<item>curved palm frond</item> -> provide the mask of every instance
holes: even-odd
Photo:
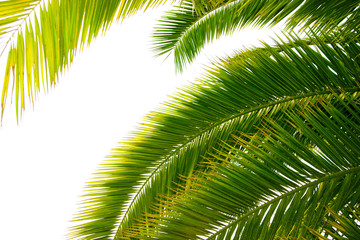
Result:
[[[203,168],[198,164],[204,157],[208,157],[222,149],[224,144],[233,142],[232,135],[256,132],[263,118],[280,119],[291,119],[283,113],[288,109],[292,109],[301,104],[305,105],[317,100],[319,96],[329,100],[337,94],[357,95],[359,91],[359,60],[354,60],[360,52],[360,46],[356,43],[333,43],[315,38],[317,48],[298,38],[289,36],[292,40],[291,44],[278,43],[275,48],[265,45],[262,50],[248,50],[210,70],[208,76],[197,84],[190,85],[177,94],[159,110],[150,114],[139,129],[132,134],[129,139],[116,148],[100,168],[94,180],[88,184],[87,193],[84,197],[82,210],[75,219],[79,223],[71,230],[70,237],[88,239],[124,238],[138,234],[138,229],[134,228],[146,213],[151,215],[158,212],[152,207],[162,202],[158,200],[159,196],[173,193],[187,184],[188,180],[180,179],[179,176],[187,177]]]
[[[176,194],[171,204],[165,203],[162,207],[167,210],[165,217],[156,220],[154,215],[147,216],[155,223],[151,228],[145,227],[138,238],[165,239],[315,239],[313,232],[320,234],[324,231],[323,221],[328,215],[329,207],[341,211],[358,205],[360,201],[360,192],[358,186],[360,182],[360,137],[360,110],[359,103],[360,93],[355,94],[335,94],[325,100],[321,95],[306,104],[301,103],[293,108],[285,111],[285,118],[273,120],[267,117],[258,125],[259,131],[252,133],[242,133],[234,138],[234,142],[226,145],[223,149],[213,155],[214,159],[204,164],[208,164],[210,169],[203,173],[189,185],[189,189],[183,190]],[[359,236],[359,225],[352,226],[342,217],[335,217],[343,226],[347,226],[349,236]],[[341,228],[333,222],[327,222],[331,225]]]
[[[101,1],[91,0],[87,1],[79,0],[62,0],[42,1],[17,0],[0,2],[0,33],[6,37],[5,41],[9,46],[7,63],[3,87],[1,105],[2,119],[10,89],[14,94],[17,119],[25,107],[26,98],[33,103],[39,90],[47,91],[48,87],[55,85],[59,76],[72,61],[78,49],[82,49],[85,44],[89,44],[100,32],[104,33],[114,20],[121,19],[134,13],[139,10],[157,6],[167,0],[138,0],[134,1],[124,0],[115,0]],[[30,12],[34,12],[34,16],[30,18]],[[34,10],[35,6],[40,9]]]
[[[329,1],[299,0],[293,1],[281,0],[277,1],[259,0],[210,1],[218,4],[209,4],[202,7],[205,3],[201,0],[194,6],[201,6],[194,9],[193,5],[191,1],[183,1],[182,4],[166,14],[160,21],[154,33],[154,49],[157,55],[161,55],[170,53],[174,53],[174,59],[177,70],[182,71],[187,63],[191,63],[205,45],[206,44],[223,35],[232,33],[236,30],[249,26],[272,26],[286,19],[285,24],[286,28],[292,29],[298,26],[302,26],[304,30],[311,26],[313,31],[319,31],[328,32],[335,30],[341,29],[343,34],[356,31],[359,34],[358,30],[360,26],[359,1]],[[200,9],[200,13],[196,13],[196,9]]]

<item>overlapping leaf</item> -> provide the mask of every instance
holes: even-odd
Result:
[[[284,113],[287,109],[293,109],[298,105],[311,103],[319,97],[330,99],[338,93],[356,94],[359,90],[359,62],[354,60],[360,52],[360,46],[356,43],[336,42],[329,44],[332,40],[323,41],[319,39],[313,39],[317,47],[312,46],[306,41],[294,37],[290,44],[278,43],[275,48],[265,45],[263,49],[247,50],[234,57],[229,61],[225,61],[210,71],[208,76],[197,84],[190,85],[177,94],[159,110],[150,114],[141,127],[131,135],[129,139],[116,148],[99,170],[95,179],[88,186],[88,193],[85,197],[82,212],[77,216],[78,226],[72,229],[71,236],[87,239],[130,238],[142,232],[138,227],[139,220],[150,226],[151,218],[147,218],[149,222],[143,221],[144,213],[155,214],[159,211],[152,207],[162,202],[158,200],[159,196],[173,193],[178,188],[187,184],[186,177],[204,168],[198,163],[222,149],[223,144],[233,142],[231,135],[239,135],[239,132],[254,133],[264,117],[270,117],[274,120],[288,118]]]

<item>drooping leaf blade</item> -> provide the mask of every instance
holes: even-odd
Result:
[[[4,83],[3,88],[8,88],[12,82],[22,90],[14,93],[15,101],[22,104],[15,104],[18,120],[28,101],[33,104],[38,92],[45,91],[50,87],[55,86],[62,72],[71,64],[76,53],[94,40],[96,36],[105,32],[114,21],[127,17],[140,10],[158,6],[167,0],[138,0],[134,1],[122,0],[99,1],[93,0],[86,1],[80,0],[57,0],[45,1],[15,0],[0,2],[0,36],[4,43],[0,47],[0,51],[8,52],[8,59],[11,51],[16,60],[14,78],[11,73],[5,80],[9,83]],[[6,106],[8,96],[2,95],[2,114]],[[21,77],[22,68],[26,69],[24,78]],[[14,68],[7,68],[5,72],[12,72]],[[9,88],[2,92],[9,95]],[[41,78],[42,86],[38,85]]]

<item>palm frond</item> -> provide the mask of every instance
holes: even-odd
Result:
[[[360,52],[360,47],[357,43],[351,44],[328,43],[318,38],[316,48],[296,37],[288,37],[293,40],[291,44],[278,43],[276,47],[264,46],[263,50],[246,50],[229,62],[224,61],[209,71],[208,76],[198,82],[183,89],[160,109],[150,114],[144,121],[141,127],[131,135],[129,139],[116,148],[100,168],[94,180],[88,184],[87,193],[84,197],[82,210],[75,219],[79,224],[71,230],[70,236],[74,238],[93,239],[122,238],[137,234],[137,220],[141,220],[145,213],[152,215],[158,212],[152,207],[162,203],[157,197],[173,193],[187,184],[187,178],[203,168],[199,164],[205,157],[209,157],[222,149],[224,145],[233,142],[232,136],[241,133],[255,133],[265,117],[273,119],[291,119],[283,113],[302,104],[306,105],[317,100],[319,96],[325,99],[331,99],[338,94],[357,95],[359,91],[359,62],[353,61]]]
[[[359,93],[355,94],[334,94],[331,98],[325,99],[321,96],[306,104],[300,104],[293,108],[285,111],[285,118],[273,120],[266,117],[255,134],[244,133],[234,137],[234,142],[225,146],[222,150],[218,151],[208,163],[211,167],[190,185],[192,190],[180,191],[171,203],[170,207],[163,205],[167,210],[165,217],[156,220],[156,216],[152,214],[153,228],[145,228],[139,238],[168,239],[314,239],[313,233],[307,229],[314,229],[319,234],[324,231],[323,220],[328,214],[329,207],[342,211],[350,206],[357,206],[360,200],[358,185],[360,181],[359,137],[360,123]],[[350,237],[359,233],[359,228],[353,228],[346,219],[334,216],[348,228]],[[328,222],[331,226],[341,227],[333,222]]]
[[[208,4],[201,8],[204,5],[202,0],[195,1],[195,8],[191,1],[183,1],[181,5],[169,12],[160,20],[158,25],[154,34],[154,49],[157,55],[161,55],[173,53],[175,64],[178,70],[182,71],[187,63],[191,63],[205,45],[206,44],[223,35],[231,33],[247,26],[257,26],[261,27],[268,26],[272,26],[284,20],[285,28],[293,29],[298,26],[302,26],[304,30],[311,26],[313,31],[318,31],[329,32],[341,29],[342,33],[358,32],[360,24],[359,9],[359,1],[325,1],[303,0],[289,1],[285,0],[273,1],[264,0],[258,1],[259,0],[210,1],[218,4]],[[198,13],[195,9],[200,9]]]
[[[23,22],[29,17],[36,7],[40,4],[41,0],[7,0],[0,2],[0,56],[1,56],[12,37],[15,32],[17,32]]]
[[[134,1],[124,0],[115,0],[101,1],[91,0],[87,1],[79,0],[66,0],[38,1],[24,1],[16,0],[0,2],[0,37],[5,36],[4,40],[8,46],[8,57],[4,80],[1,106],[2,118],[10,91],[14,93],[17,120],[25,107],[27,101],[33,103],[39,90],[46,91],[50,87],[55,85],[59,76],[71,63],[77,51],[93,40],[97,35],[106,31],[113,21],[127,17],[139,10],[157,6],[166,0],[138,0]],[[29,17],[30,12],[34,13],[34,17]],[[39,7],[35,12],[34,7]]]

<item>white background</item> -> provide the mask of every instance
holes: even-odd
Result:
[[[20,124],[16,124],[14,106],[8,106],[11,110],[7,112],[0,133],[0,239],[13,240],[25,239],[32,240],[52,240],[65,239],[66,231],[73,214],[76,212],[78,199],[86,182],[90,179],[97,166],[117,143],[135,128],[145,114],[158,106],[179,86],[200,76],[203,71],[203,64],[207,65],[218,56],[225,56],[242,47],[256,44],[259,39],[264,39],[265,31],[260,32],[244,30],[230,38],[224,38],[207,47],[200,57],[181,75],[176,75],[172,58],[154,58],[150,48],[150,34],[164,8],[150,11],[145,14],[141,13],[111,27],[104,37],[99,37],[92,45],[77,56],[69,71],[60,79],[58,85],[46,94],[41,94],[35,104],[34,110],[28,105]],[[3,70],[5,60],[3,56],[0,63]],[[4,76],[1,70],[0,80]]]

